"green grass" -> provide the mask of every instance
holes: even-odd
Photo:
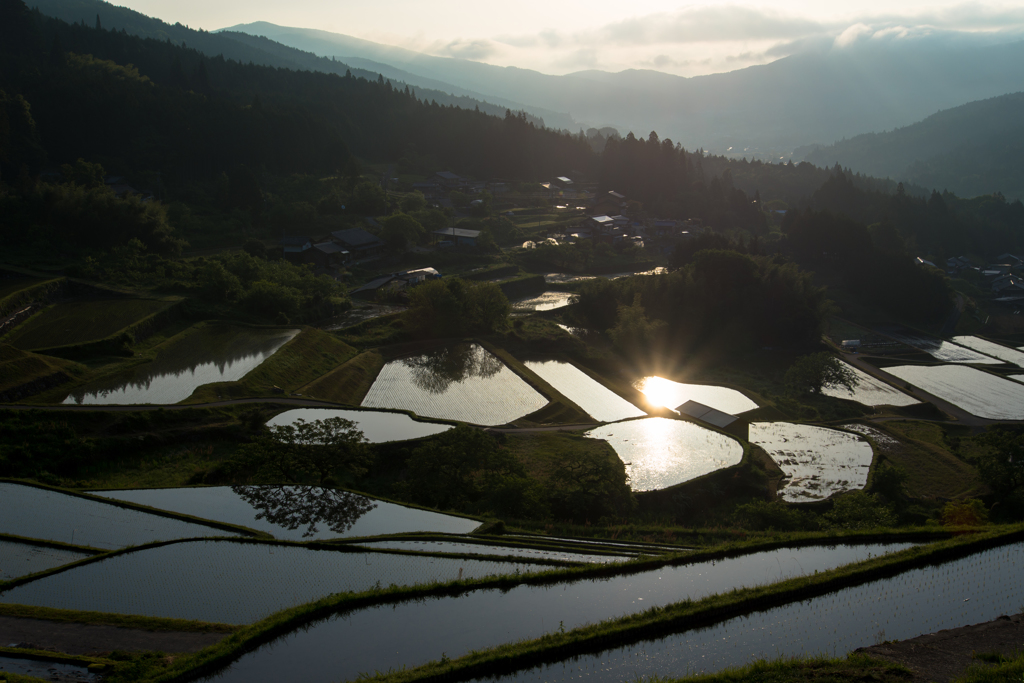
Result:
[[[41,355],[19,350],[12,346],[0,343],[0,394],[38,379],[54,376],[63,372],[68,378],[82,375],[86,372],[86,368],[76,363],[59,358]]]
[[[7,297],[21,290],[44,281],[43,279],[37,278],[16,278],[14,279],[6,279],[0,280],[0,301]]]
[[[912,678],[912,673],[901,665],[881,661],[857,654],[851,654],[844,658],[809,657],[797,659],[759,660],[747,666],[732,668],[713,674],[690,676],[682,678],[666,678],[656,677],[649,679],[650,683],[672,683],[676,682],[697,683],[738,683],[743,682],[772,683],[861,683],[869,681],[875,683],[903,683]]]
[[[6,341],[20,349],[31,350],[65,346],[104,339],[115,334],[146,317],[170,306],[172,302],[148,299],[105,299],[99,300],[68,302],[56,304],[31,317],[11,333]]]
[[[992,661],[992,664],[977,664],[970,667],[965,675],[957,679],[954,683],[1021,683],[1024,679],[1024,653],[1017,652],[1010,656],[990,657],[983,655],[977,655],[976,659]]]
[[[271,396],[273,387],[278,387],[287,393],[293,392],[330,372],[356,355],[356,350],[333,335],[311,328],[304,328],[297,336],[283,346],[273,355],[238,381],[211,383],[198,388],[184,403],[199,403],[244,397]]]
[[[7,617],[41,619],[54,622],[67,623],[97,624],[152,631],[161,631],[230,633],[239,630],[239,626],[189,620],[147,617],[98,612],[68,610],[13,604],[0,604],[0,616]]]
[[[908,421],[893,421],[872,425],[885,431],[889,431],[901,441],[902,447],[891,451],[884,450],[886,460],[903,468],[908,474],[906,485],[908,495],[917,498],[958,498],[979,496],[987,492],[987,488],[981,480],[975,468],[949,451],[945,444],[942,428],[936,424]]]
[[[363,399],[375,380],[385,362],[382,356],[377,351],[367,351],[356,356],[329,373],[304,386],[301,391],[304,395],[328,401],[353,405],[360,405]]]

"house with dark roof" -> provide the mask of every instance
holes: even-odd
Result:
[[[696,422],[710,425],[720,430],[746,440],[749,436],[749,426],[746,421],[736,416],[729,414],[693,400],[690,400],[674,409],[681,415],[692,418]]]
[[[439,171],[432,176],[429,180],[447,189],[455,189],[467,185],[467,180],[456,174],[448,171]]]
[[[323,243],[314,244],[312,248],[305,252],[307,260],[311,262],[318,268],[326,269],[337,268],[347,262],[351,256],[350,252],[344,249],[339,245],[333,241],[321,242]]]
[[[310,238],[303,236],[289,236],[280,238],[279,243],[283,250],[285,258],[292,261],[301,261],[305,260],[305,252],[313,247]]]
[[[439,246],[475,246],[482,231],[450,227],[432,232],[434,240]]]
[[[380,254],[385,245],[379,237],[360,228],[351,228],[349,229],[331,232],[331,240],[342,249],[349,252],[352,258],[359,259]]]

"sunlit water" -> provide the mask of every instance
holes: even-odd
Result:
[[[822,393],[830,397],[852,400],[868,406],[879,406],[883,405],[904,406],[920,403],[916,399],[847,363],[841,361],[844,367],[852,372],[858,382],[853,391],[841,386],[832,386],[824,388]]]
[[[859,489],[865,487],[873,455],[871,445],[857,435],[817,426],[779,422],[751,423],[749,430],[749,441],[762,447],[782,469],[787,477],[779,493],[784,500],[791,502],[805,502],[824,499],[837,492]]]
[[[333,538],[371,536],[399,533],[430,532],[463,534],[471,532],[480,525],[480,521],[399,505],[369,498],[375,506],[356,520],[351,528],[340,534],[320,524],[316,533],[306,536],[307,527],[292,529],[256,518],[260,511],[241,497],[230,487],[201,487],[196,488],[147,489],[95,492],[96,495],[245,527],[268,533],[281,540],[325,540]]]
[[[625,463],[631,489],[641,491],[662,489],[691,480],[722,468],[738,464],[742,460],[743,448],[735,439],[687,421],[662,418],[649,418],[606,425],[587,432],[588,437],[606,440]]]
[[[634,382],[634,387],[643,393],[652,405],[664,407],[674,410],[688,401],[692,400],[731,415],[735,415],[758,408],[758,404],[737,390],[725,387],[710,385],[680,383],[657,376],[646,376]]]
[[[963,346],[968,347],[979,352],[1017,366],[1018,367],[1024,368],[1024,353],[1019,350],[973,336],[955,336],[953,341]]]
[[[505,424],[542,408],[549,402],[496,357],[477,344],[458,344],[425,354],[389,362],[383,368],[362,402],[363,407],[408,410],[425,417],[462,421],[474,424],[491,426]]]
[[[602,422],[608,422],[635,417],[646,416],[645,412],[609,389],[572,364],[561,361],[526,361],[524,365],[595,419]]]
[[[140,366],[129,376],[92,383],[74,391],[63,402],[68,404],[175,404],[189,397],[197,387],[207,383],[239,380],[273,354],[282,346],[298,334],[299,330],[264,330],[227,326],[211,326],[197,330],[161,351],[153,361]]]
[[[578,681],[620,682],[655,677],[675,678],[690,674],[713,673],[728,667],[742,666],[760,658],[770,659],[815,656],[842,657],[856,648],[989,621],[1001,615],[1018,611],[1024,597],[1024,583],[1018,579],[1024,566],[1024,546],[1019,544],[986,551],[938,566],[931,566],[746,616],[734,618],[708,628],[687,631],[521,671],[511,675],[476,680],[528,682]]]
[[[461,596],[428,598],[414,602],[375,606],[340,614],[288,634],[249,653],[209,680],[230,682],[286,680],[299,670],[305,682],[314,683],[354,680],[361,674],[415,666],[446,656],[452,658],[480,649],[610,619],[687,599],[697,599],[737,587],[757,585],[824,570],[909,546],[902,544],[819,547],[776,550],[712,562],[661,568],[630,575],[543,586],[520,585],[508,590],[477,590]]]
[[[1016,382],[1001,378],[978,369],[953,365],[936,366],[901,366],[884,368],[884,371],[959,407],[976,416],[996,420],[1024,420],[1024,385]]]
[[[444,432],[452,428],[450,425],[438,424],[415,421],[406,414],[379,411],[305,408],[286,411],[275,416],[267,422],[268,426],[290,425],[300,419],[309,422],[337,417],[354,422],[370,444],[422,438]]]
[[[527,559],[541,559],[587,563],[606,563],[626,561],[631,556],[585,554],[560,550],[510,546],[430,540],[384,540],[362,542],[359,546],[375,549],[385,549],[477,555],[512,556]]]
[[[565,292],[551,291],[537,296],[512,302],[513,315],[537,312],[558,309],[569,305],[573,294]]]
[[[902,329],[894,331],[886,331],[887,335],[907,345],[931,355],[938,360],[953,363],[993,364],[999,364],[1001,361],[963,346],[932,337],[928,337],[909,330]]]

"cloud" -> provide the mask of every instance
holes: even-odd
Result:
[[[871,27],[863,23],[857,23],[848,27],[835,38],[834,43],[835,47],[840,48],[846,48],[856,43],[862,39],[871,36],[874,32]]]
[[[496,53],[496,48],[492,42],[486,39],[468,40],[457,39],[444,43],[432,43],[426,51],[439,55],[471,60],[483,60]]]
[[[655,14],[628,19],[610,24],[598,29],[597,34],[604,40],[617,44],[645,45],[654,43],[665,44],[679,43],[777,39],[789,39],[823,31],[823,27],[817,22],[772,11],[734,5],[687,8],[678,12]]]

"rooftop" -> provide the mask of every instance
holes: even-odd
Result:
[[[434,231],[435,236],[436,235],[470,238],[478,238],[482,231],[456,228],[450,228]]]

